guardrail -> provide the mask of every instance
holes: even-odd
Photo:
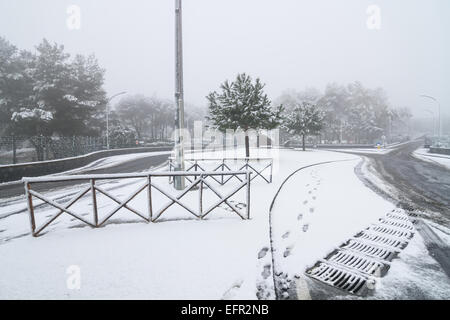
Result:
[[[235,162],[242,161],[243,165],[239,167],[238,171],[242,170],[251,171],[254,175],[252,180],[258,177],[262,178],[267,183],[272,183],[273,163],[273,158],[201,158],[197,159],[185,159],[185,163],[188,163],[187,169],[184,170],[187,172],[207,172],[199,163],[204,162],[219,162],[218,166],[211,170],[211,172],[231,172],[232,170],[228,164],[226,163],[231,161]],[[265,162],[264,161],[269,163],[263,168],[261,169],[257,169],[249,162]],[[169,171],[172,172],[176,169],[174,157],[169,157]],[[233,177],[229,177],[229,179],[225,179],[223,175],[222,175],[220,180],[212,177],[217,183],[223,185],[233,178]],[[269,172],[269,176],[265,177],[263,173],[266,169],[270,169]],[[174,183],[170,178],[168,183]],[[193,182],[188,178],[186,179],[190,182]],[[239,177],[234,177],[239,180]]]
[[[32,234],[35,238],[47,227],[60,216],[65,213],[94,228],[102,227],[113,215],[123,208],[128,210],[147,222],[156,222],[166,210],[174,204],[178,204],[194,216],[200,219],[204,219],[208,215],[216,208],[223,204],[225,204],[242,219],[250,219],[250,185],[252,172],[248,171],[231,171],[227,172],[158,172],[135,174],[91,175],[64,176],[44,178],[23,178],[27,200]],[[65,181],[89,181],[89,186],[84,188],[76,195],[64,206],[36,191],[32,189],[31,185],[37,183],[60,182]],[[96,185],[96,181],[103,180],[133,179],[136,178],[145,178],[145,182],[135,191],[123,201],[117,198],[101,187]],[[187,187],[180,193],[176,195],[171,194],[152,182],[152,178],[161,177],[167,177],[172,178],[176,176],[191,177],[195,177]],[[93,224],[80,216],[69,208],[84,196],[91,191],[92,199],[92,206]],[[34,197],[59,210],[57,213],[49,217],[41,226],[37,227],[33,203],[33,197]],[[228,182],[233,177],[238,177],[241,183],[225,195],[223,195],[206,179],[218,176],[229,176]],[[97,191],[117,203],[116,207],[106,215],[105,219],[99,220],[98,214]],[[147,190],[148,213],[143,213],[129,206],[128,203],[144,190]],[[188,207],[180,201],[190,190],[197,190],[197,185],[199,194],[199,208],[197,212]],[[245,186],[246,188],[246,214],[242,213],[240,209],[228,200]],[[161,193],[171,201],[154,213],[152,194],[152,189],[155,189]],[[210,190],[220,199],[218,201],[205,210],[203,210],[203,191],[206,187]]]

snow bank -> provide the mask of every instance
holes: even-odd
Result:
[[[449,169],[450,169],[450,156],[448,155],[443,155],[439,154],[429,153],[428,149],[422,148],[420,148],[415,151],[414,150],[413,156],[421,160],[444,166]]]

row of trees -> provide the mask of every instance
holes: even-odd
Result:
[[[301,92],[289,91],[283,94],[277,101],[274,107],[263,90],[264,86],[258,78],[254,83],[251,77],[245,74],[239,74],[234,82],[225,81],[220,88],[220,93],[213,91],[207,97],[209,104],[209,113],[207,118],[211,126],[222,131],[229,129],[246,131],[250,129],[254,130],[269,129],[280,127],[288,138],[301,137],[304,149],[307,136],[320,136],[322,142],[374,143],[381,140],[382,136],[393,139],[393,127],[404,127],[412,115],[407,108],[394,109],[390,107],[385,92],[381,89],[367,89],[358,81],[345,86],[334,84],[328,85],[323,94],[313,88]],[[249,138],[246,134],[245,144],[247,158],[249,155]]]
[[[286,91],[277,101],[285,106],[286,110],[292,110],[301,103],[308,103],[317,106],[324,114],[324,124],[320,134],[321,141],[329,143],[373,143],[380,140],[384,135],[390,141],[397,139],[400,134],[406,135],[409,120],[412,116],[409,108],[394,108],[390,105],[386,94],[384,90],[380,88],[374,89],[365,88],[360,82],[354,82],[346,86],[333,83],[328,85],[323,93],[315,89],[307,89],[303,91]]]
[[[114,109],[112,118],[115,120],[116,125],[124,125],[134,131],[139,139],[147,137],[153,140],[169,140],[175,124],[174,117],[176,111],[173,102],[155,97],[147,97],[143,95],[131,95],[125,97],[118,102]],[[196,120],[202,120],[204,116],[203,110],[187,104],[185,118],[186,126],[192,129]]]

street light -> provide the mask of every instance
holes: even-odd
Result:
[[[435,118],[435,113],[432,111],[428,109],[424,109],[424,111],[432,115],[432,131],[433,137],[436,133],[435,124],[436,123]]]
[[[427,95],[420,95],[420,97],[421,97],[433,100],[435,102],[438,104],[438,143],[440,143],[441,137],[441,109],[440,104],[437,99],[431,96]]]
[[[125,94],[127,93],[126,92],[122,92],[115,94],[107,99],[106,106],[106,118],[107,130],[106,128],[107,134],[106,132],[107,138],[107,147],[108,151],[110,149],[109,132],[109,104],[111,101],[113,99],[118,96]]]
[[[184,171],[184,153],[183,140],[184,118],[184,99],[183,76],[183,58],[182,35],[182,0],[175,0],[175,58],[175,101],[177,110],[175,123],[176,127],[175,134],[175,171]],[[183,190],[185,187],[185,180],[183,176],[174,177],[174,187],[178,190]]]

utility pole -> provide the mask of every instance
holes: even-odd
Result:
[[[184,99],[183,76],[183,57],[182,34],[182,0],[175,0],[175,48],[176,52],[175,57],[176,62],[175,75],[176,80],[175,85],[175,99],[177,114],[176,112],[175,135],[175,171],[185,171],[184,160],[183,132],[184,128]],[[183,190],[185,187],[185,178],[180,176],[174,178],[174,187],[178,190]]]

